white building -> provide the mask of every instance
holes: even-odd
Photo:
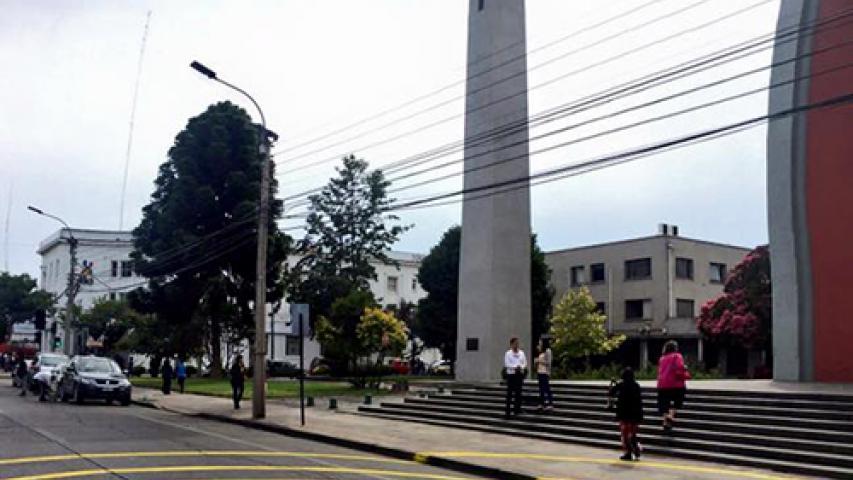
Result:
[[[40,283],[41,288],[55,295],[58,311],[64,310],[67,299],[65,294],[68,283],[70,264],[70,248],[69,239],[72,235],[77,241],[77,266],[76,271],[79,275],[85,265],[91,267],[91,281],[81,284],[74,302],[84,310],[91,308],[98,299],[105,298],[114,299],[123,297],[131,289],[144,284],[145,279],[136,275],[133,271],[130,255],[133,248],[131,232],[127,231],[118,231],[63,228],[48,237],[40,243],[37,253],[42,257]],[[58,344],[65,345],[64,331],[55,317],[47,319],[46,329],[42,339],[41,351],[63,350]]]
[[[376,271],[377,278],[369,282],[372,293],[382,307],[399,306],[402,301],[414,303],[427,295],[416,279],[423,255],[415,253],[392,251],[387,256],[399,263],[399,268],[393,265],[388,265],[377,261],[372,263]],[[298,332],[294,331],[295,323],[290,322],[290,304],[284,303],[272,321],[267,320],[268,358],[298,365],[299,340]],[[320,346],[316,341],[306,338],[304,355],[307,369],[312,359],[320,357]],[[297,262],[299,257],[292,257],[287,260],[291,265]]]
[[[57,310],[64,311],[66,299],[64,293],[67,287],[70,261],[69,241],[70,233],[77,239],[77,273],[80,274],[84,264],[92,268],[92,282],[81,285],[75,300],[76,304],[84,310],[91,308],[96,300],[104,298],[113,299],[122,298],[132,289],[145,285],[145,278],[135,275],[130,257],[133,247],[131,231],[117,231],[73,229],[61,229],[40,243],[38,253],[42,258],[40,283],[43,289],[55,295]],[[378,302],[384,307],[399,305],[403,301],[415,303],[427,294],[417,282],[417,275],[423,255],[405,252],[391,251],[388,256],[399,263],[399,268],[379,262],[374,263],[377,279],[370,282],[371,289]],[[288,304],[283,304],[273,320],[267,320],[268,358],[298,364],[298,333],[292,330]],[[63,330],[55,318],[48,318],[45,334],[42,339],[42,351],[61,350],[65,342]],[[320,355],[320,346],[314,341],[306,338],[305,349],[306,364]],[[290,257],[287,262],[294,264],[298,257]],[[75,339],[78,344],[86,339]],[[226,352],[226,356],[230,357],[231,352]]]

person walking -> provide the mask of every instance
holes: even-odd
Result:
[[[16,366],[15,374],[18,380],[18,383],[21,389],[19,396],[25,396],[28,388],[28,383],[27,379],[28,367],[24,357],[22,354],[19,354]]]
[[[240,404],[244,391],[244,387],[245,369],[241,355],[237,355],[233,361],[230,370],[230,376],[234,409],[240,409]]]
[[[636,382],[634,372],[630,367],[626,367],[622,373],[621,380],[612,387],[609,395],[616,399],[616,417],[619,422],[623,452],[621,460],[629,461],[633,459],[639,460],[641,453],[641,447],[639,441],[639,426],[643,419],[643,407],[641,386]]]
[[[178,357],[175,369],[175,373],[179,387],[179,391],[182,395],[184,393],[186,377],[187,377],[186,365],[182,357]]]
[[[505,418],[509,420],[511,411],[511,404],[513,413],[517,416],[521,414],[522,394],[523,382],[526,374],[527,362],[524,352],[519,347],[519,339],[513,336],[510,341],[510,349],[505,353],[504,364],[506,375],[506,393]]]
[[[539,390],[539,397],[540,403],[539,410],[553,410],[553,397],[550,385],[550,378],[552,363],[552,352],[549,345],[549,339],[545,338],[541,338],[538,343],[538,355],[536,359],[536,365]]]
[[[658,392],[657,404],[659,413],[662,417],[664,431],[670,431],[674,426],[677,410],[682,408],[686,392],[686,381],[691,378],[690,374],[678,349],[677,341],[671,340],[664,345],[662,355],[658,364],[657,388]]]
[[[161,368],[162,382],[162,392],[166,395],[170,395],[171,391],[171,385],[174,372],[173,368],[171,364],[171,361],[168,357],[164,359],[164,362]]]

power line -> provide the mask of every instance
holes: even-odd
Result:
[[[757,53],[747,51],[773,38],[762,40],[763,35],[753,40],[743,42],[698,59],[689,61],[668,69],[669,73],[648,75],[637,80],[625,83],[586,97],[577,102],[572,102],[546,111],[534,118],[540,125],[599,106],[617,99],[635,94],[677,79],[703,71]],[[536,136],[531,141],[547,137],[583,125],[666,101],[743,77],[780,65],[846,45],[846,43],[817,50],[763,67],[741,73],[638,105],[608,115]],[[461,158],[431,168],[389,179],[393,182],[406,179],[460,162]],[[776,42],[763,48],[759,51],[787,42],[797,40],[796,36],[781,42],[781,38],[792,36],[815,25],[776,35]],[[473,158],[515,146],[527,141],[522,141],[484,152],[468,155]],[[392,192],[404,190],[454,176],[451,175],[392,190]],[[310,190],[285,199],[290,201],[321,189]],[[826,20],[823,26],[838,19],[850,16],[849,12],[834,19]],[[499,127],[495,130],[519,127],[518,123],[530,122],[516,122],[516,124]],[[727,56],[745,51],[741,56],[722,61]],[[467,170],[465,172],[496,165],[492,164]],[[661,81],[672,74],[680,74],[676,77]],[[427,162],[422,160],[412,166]],[[302,201],[302,206],[308,202]],[[496,133],[491,130],[490,135]]]
[[[278,151],[273,156],[284,154],[302,147],[328,138],[399,110],[416,103],[444,92],[505,65],[531,54],[546,49],[570,39],[576,36],[630,15],[663,0],[652,0],[637,7],[628,10],[620,14],[597,23],[572,32],[555,40],[549,42],[530,51],[513,57],[497,65],[492,66],[474,75],[466,75],[466,77],[398,105],[361,119],[331,132]],[[469,68],[479,64],[524,43],[524,41],[517,41],[472,62],[467,63]]]
[[[741,14],[767,3],[773,0],[760,0],[759,2],[704,23],[630,49],[621,53],[593,63],[561,75],[515,93],[504,96],[469,109],[462,113],[453,115],[434,122],[352,150],[364,150],[389,143],[469,114],[495,105],[572,76],[606,64],[651,47],[674,39],[689,33],[693,33]],[[661,16],[649,21],[574,50],[562,57],[581,52],[633,31],[697,6],[707,0],[703,0],[677,11]],[[462,95],[420,111],[406,117],[389,122],[370,130],[359,137],[386,128],[394,126],[419,114],[467,97]],[[341,155],[337,155],[299,166],[303,170],[338,160]],[[516,73],[468,93],[476,93],[494,85],[536,69],[537,65],[528,69],[524,72]],[[317,152],[313,151],[278,163],[287,163]],[[342,142],[333,143],[320,151],[339,145],[353,139],[353,137]],[[278,173],[277,176],[293,173],[292,170]]]
[[[847,93],[821,101],[803,105],[765,115],[753,117],[742,121],[667,140],[627,151],[556,168],[524,176],[480,186],[467,188],[431,196],[394,205],[388,211],[394,211],[425,204],[451,197],[522,184],[527,186],[529,181],[545,178],[583,168],[593,167],[611,162],[659,151],[705,138],[717,136],[724,133],[736,131],[744,127],[812,110],[839,106],[853,102],[853,93]]]
[[[807,78],[812,78],[845,69],[850,68],[851,64],[846,64],[841,66],[775,83],[770,85],[749,90],[683,109],[588,135],[529,153],[530,156],[569,146],[623,131],[724,103],[782,86],[788,85]],[[612,113],[569,125],[537,136],[532,140],[537,140],[581,127],[650,106],[667,101],[687,93],[692,93],[706,87],[718,85],[729,79],[722,81],[715,82],[640,104]],[[491,168],[519,158],[512,157],[487,164],[466,168],[461,172],[456,172],[400,187],[389,191],[390,194],[433,183],[471,172]],[[495,151],[488,151],[444,163],[427,170],[421,170],[412,173],[403,178],[420,175],[438,169],[454,165],[468,159],[492,153]],[[852,45],[853,41],[847,41],[833,47],[824,49],[822,53],[843,46]],[[502,147],[501,150],[525,144],[525,140]],[[794,58],[787,61],[777,63],[787,63],[798,60]],[[764,70],[770,67],[762,67],[756,71]],[[733,77],[742,77],[742,73]],[[806,54],[802,57],[811,56]]]

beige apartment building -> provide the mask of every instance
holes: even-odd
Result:
[[[705,347],[698,333],[695,319],[703,303],[720,294],[727,274],[751,249],[678,236],[678,226],[661,224],[657,235],[646,237],[555,251],[546,253],[546,262],[552,270],[551,279],[556,290],[555,303],[570,289],[587,286],[599,307],[607,315],[609,331],[626,335],[628,339],[616,354],[619,360],[636,367],[644,367],[650,362],[656,362],[663,344],[668,339],[676,339],[688,360],[705,362]]]

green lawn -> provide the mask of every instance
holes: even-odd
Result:
[[[348,382],[336,381],[305,381],[305,395],[315,397],[331,397],[354,396],[359,397],[366,394],[379,395],[391,393],[385,390],[380,391],[376,390],[355,389]],[[185,385],[185,393],[224,397],[230,398],[232,390],[229,380],[225,379],[197,378],[188,378]],[[272,398],[299,398],[299,382],[294,380],[286,381],[269,381],[267,397]],[[162,378],[140,377],[135,377],[131,379],[133,385],[139,387],[160,389],[162,385]],[[252,384],[251,379],[247,379],[245,383],[244,398],[252,398]],[[177,391],[177,382],[173,380],[172,387],[173,391]]]

